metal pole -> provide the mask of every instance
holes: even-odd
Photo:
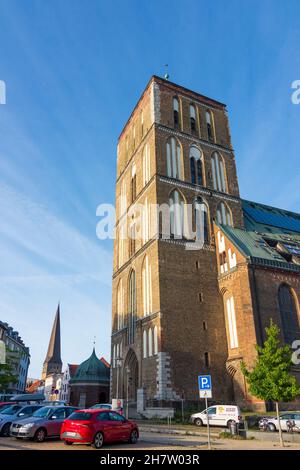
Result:
[[[211,450],[211,443],[210,430],[209,419],[208,406],[207,397],[205,397],[205,403],[207,418],[207,427],[208,443],[208,449]]]
[[[127,392],[126,407],[126,417],[128,420],[129,410],[128,402],[129,398],[129,374],[127,370]]]
[[[118,397],[119,393],[119,364],[117,361],[117,377],[116,392],[116,398],[118,401],[119,395]]]
[[[184,399],[182,399],[182,422],[184,422]]]

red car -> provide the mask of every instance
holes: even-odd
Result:
[[[114,411],[105,409],[88,409],[75,411],[63,423],[60,436],[66,445],[71,445],[74,443],[79,443],[90,444],[97,449],[101,448],[104,443],[123,441],[128,441],[133,444],[137,443],[139,436],[138,426],[132,421],[126,419],[118,413]]]

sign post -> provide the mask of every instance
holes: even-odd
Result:
[[[198,380],[199,394],[200,398],[205,398],[205,403],[206,411],[208,407],[208,403],[207,399],[212,397],[212,387],[211,378],[210,374],[205,376],[198,376]],[[210,431],[209,418],[209,414],[210,413],[206,412],[207,420],[207,427],[208,445],[208,449],[211,450],[211,440]]]

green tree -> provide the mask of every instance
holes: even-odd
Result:
[[[251,394],[263,400],[275,402],[279,433],[280,443],[283,447],[283,442],[282,431],[279,416],[279,401],[287,402],[292,401],[300,394],[300,388],[295,378],[291,373],[291,369],[293,365],[292,359],[292,352],[289,345],[280,346],[280,330],[278,326],[274,324],[271,319],[270,326],[266,328],[266,332],[267,338],[262,347],[256,345],[256,349],[258,353],[257,359],[253,369],[250,372],[246,367],[245,363],[241,362],[241,369],[247,380]]]
[[[10,352],[11,351],[7,351],[6,358],[6,363],[4,364],[0,364],[0,392],[6,392],[9,385],[11,384],[15,384],[17,381],[18,377],[16,373],[15,372],[15,358],[11,357]]]

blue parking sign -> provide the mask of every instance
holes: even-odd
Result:
[[[205,375],[201,376],[198,376],[198,381],[199,391],[207,390],[211,390],[212,388],[211,380],[211,376],[209,375]]]

